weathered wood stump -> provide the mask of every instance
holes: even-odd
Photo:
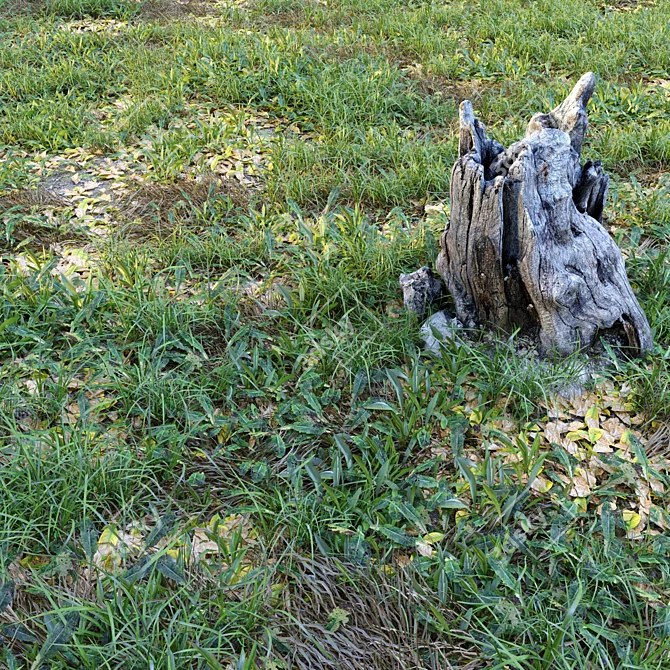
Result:
[[[548,114],[535,114],[529,124],[525,137],[507,149],[487,136],[484,125],[474,116],[471,103],[465,100],[460,107],[460,157],[452,170],[450,220],[441,238],[441,250],[436,265],[455,301],[457,317],[468,327],[490,324],[510,333],[518,328],[538,335],[543,349],[565,355],[590,346],[603,335],[612,335],[637,354],[652,348],[650,326],[633,293],[626,274],[622,254],[601,223],[609,179],[599,162],[580,164],[582,145],[588,124],[586,106],[594,90],[595,78],[592,72],[584,75],[564,102]]]

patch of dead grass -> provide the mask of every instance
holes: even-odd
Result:
[[[168,21],[188,17],[205,17],[213,15],[217,13],[217,4],[203,0],[148,0],[141,5],[141,16],[144,20],[153,21]]]
[[[293,556],[292,571],[281,594],[282,602],[271,622],[278,629],[278,640],[287,650],[284,659],[292,667],[308,670],[326,669],[349,670],[416,670],[428,668],[477,668],[474,651],[432,633],[418,615],[427,605],[408,574],[400,570],[393,574],[369,570],[328,558]],[[455,617],[446,605],[442,613],[447,619]]]
[[[193,222],[196,213],[209,201],[219,198],[228,198],[232,206],[242,208],[247,207],[249,200],[249,193],[243,186],[231,179],[217,179],[215,175],[205,174],[199,180],[180,178],[171,183],[138,182],[136,186],[118,205],[118,215],[130,224],[134,233],[150,232],[155,233],[157,224],[164,231],[180,224]]]

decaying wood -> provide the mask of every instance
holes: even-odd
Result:
[[[460,156],[452,171],[450,220],[442,237],[437,267],[455,301],[457,317],[468,327],[489,324],[510,332],[516,329],[537,333],[544,348],[564,355],[591,345],[603,335],[612,335],[638,354],[652,347],[651,330],[629,284],[620,250],[601,224],[609,179],[599,162],[580,164],[580,155],[588,123],[585,107],[594,90],[595,76],[590,72],[583,76],[565,101],[549,114],[537,114],[531,119],[525,137],[507,149],[487,136],[484,125],[475,117],[469,100],[460,104]]]
[[[404,304],[407,309],[415,313],[421,318],[425,316],[428,308],[439,296],[443,291],[444,285],[441,279],[435,276],[432,270],[428,266],[424,266],[413,273],[400,275],[399,283],[403,291]]]

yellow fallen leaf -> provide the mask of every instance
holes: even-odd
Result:
[[[584,418],[586,424],[589,429],[599,429],[599,410],[597,405],[592,405],[587,411]]]
[[[119,535],[117,529],[112,526],[105,526],[98,540],[98,544],[110,544],[114,546],[118,544],[119,540]]]
[[[584,430],[575,430],[571,431],[566,434],[566,439],[567,439],[573,442],[577,442],[583,440],[589,441],[589,434]]]
[[[432,532],[423,536],[423,540],[429,544],[433,544],[438,543],[444,539],[445,535],[439,532]]]
[[[595,444],[603,435],[603,431],[598,428],[591,428],[591,426],[588,430],[588,439],[591,444]]]
[[[230,585],[234,585],[238,583],[251,571],[252,567],[251,565],[246,565],[242,564],[234,573],[230,578],[229,583]]]
[[[471,425],[477,425],[481,424],[483,420],[483,416],[481,410],[478,408],[472,411],[469,417],[469,421]]]
[[[630,446],[632,443],[632,439],[633,435],[630,429],[625,429],[627,430],[624,430],[620,438],[620,442],[621,444]]]
[[[49,557],[37,555],[28,555],[24,557],[18,562],[25,567],[40,568],[49,563],[51,559]]]
[[[542,476],[538,475],[535,479],[531,485],[531,489],[537,492],[541,493],[545,493],[549,491],[553,486],[553,482]]]
[[[640,523],[641,519],[641,515],[631,510],[626,510],[622,512],[622,516],[627,528],[629,531],[635,529]]]

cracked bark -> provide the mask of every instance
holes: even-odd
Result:
[[[529,123],[525,137],[508,148],[487,137],[485,127],[475,117],[469,100],[460,105],[459,157],[451,174],[451,218],[442,236],[437,268],[453,297],[458,318],[467,326],[493,325],[509,332],[518,329],[537,333],[544,348],[565,355],[583,347],[590,347],[602,334],[615,334],[635,353],[643,353],[653,346],[650,328],[628,281],[621,252],[601,224],[609,180],[599,161],[580,164],[580,154],[588,125],[586,106],[594,90],[595,76],[590,73],[584,75],[564,102],[548,114],[536,114]]]

